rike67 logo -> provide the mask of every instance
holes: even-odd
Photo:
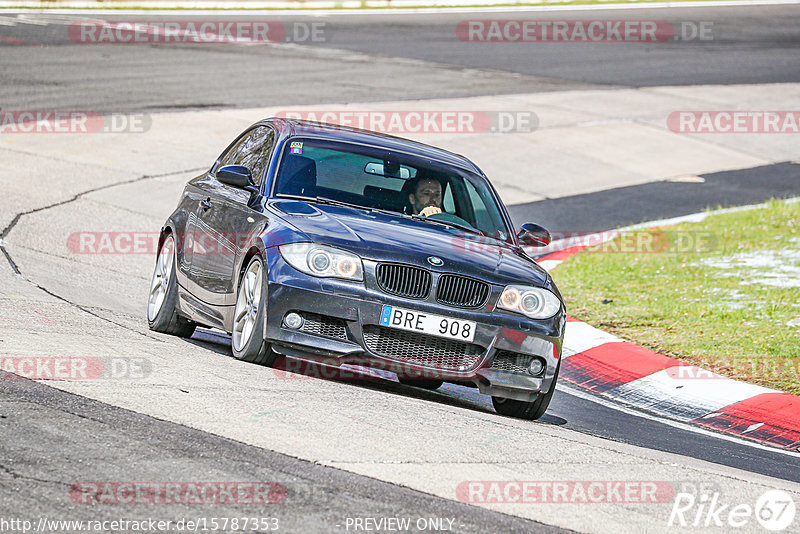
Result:
[[[685,492],[677,493],[673,505],[668,522],[669,527],[685,527],[693,529],[700,527],[724,527],[728,529],[752,528],[754,520],[764,528],[774,532],[784,531],[793,524],[796,513],[796,505],[791,495],[785,491],[776,489],[767,491],[758,498],[754,505],[747,503],[736,503],[724,502],[719,492],[702,492],[698,494]]]

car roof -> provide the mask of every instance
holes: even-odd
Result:
[[[258,124],[270,124],[278,130],[284,137],[293,136],[300,136],[319,137],[380,147],[401,152],[407,152],[465,169],[479,175],[484,176],[482,171],[471,161],[465,157],[446,150],[415,141],[386,134],[345,126],[294,119],[286,119],[273,117],[262,121]]]

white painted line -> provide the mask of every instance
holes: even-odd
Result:
[[[589,401],[626,414],[657,422],[686,431],[719,439],[762,450],[790,456],[796,458],[800,457],[800,453],[777,448],[730,435],[709,430],[686,423],[645,412],[632,407],[628,407],[614,401],[589,393],[560,381],[557,384],[557,390],[581,399]]]
[[[709,372],[693,366],[686,366],[684,378],[678,375],[674,368],[662,370],[642,378],[630,382],[608,391],[604,395],[669,417],[685,421],[702,417],[711,412],[717,412],[722,408],[764,393],[773,393],[775,390],[722,377],[704,378],[694,378],[711,376]]]
[[[692,223],[697,222],[701,222],[709,216],[714,215],[752,210],[768,207],[768,202],[720,209],[697,213],[684,216],[666,219],[650,221],[635,225],[619,228],[621,232],[632,230],[674,225],[687,222]],[[794,203],[800,201],[800,196],[787,199],[781,199],[780,201],[786,203]]]
[[[526,251],[532,256],[544,256],[570,247],[588,243],[594,245],[598,245],[614,239],[622,233],[627,231],[669,226],[685,223],[696,223],[704,221],[708,216],[729,213],[745,211],[767,207],[768,202],[707,211],[672,218],[648,221],[643,223],[622,227],[615,230],[605,231],[578,237],[570,237],[553,241],[543,252],[541,248],[537,249],[530,248]],[[800,202],[800,196],[787,199],[781,199],[780,201],[786,203]],[[548,271],[557,265],[553,265]]]
[[[562,357],[565,358],[608,343],[618,342],[622,342],[623,340],[583,322],[567,321],[565,329],[565,335],[562,350],[563,354]]]
[[[19,14],[17,17],[19,23],[29,24],[33,25],[44,26],[51,24],[49,22],[39,17],[34,14],[29,14]]]
[[[719,213],[719,211],[715,212],[703,212],[677,217],[652,221],[626,227],[620,228],[621,231],[633,230],[675,225],[683,223],[696,223],[704,221],[711,214]]]
[[[677,176],[665,179],[665,181],[669,182],[682,183],[705,183],[705,179],[703,177],[695,175],[684,175],[680,176]]]
[[[35,20],[43,24],[42,25],[50,24],[57,25],[69,25],[76,22],[86,22],[86,17],[78,17],[55,14],[24,13],[17,16],[21,19],[23,18],[27,21]],[[92,22],[100,22],[94,20]]]
[[[18,22],[16,18],[14,18],[0,17],[0,25],[5,26],[16,26]]]
[[[549,272],[561,263],[562,263],[562,260],[545,260],[541,261],[537,261],[537,264],[544,269]]]
[[[759,428],[765,424],[766,423],[758,423],[756,424],[751,425],[742,433],[748,433]]]
[[[540,248],[529,247],[527,250],[530,255],[537,256],[544,256],[574,246],[597,246],[617,238],[620,234],[620,230],[610,230],[599,232],[586,234],[576,235],[555,240],[546,247]]]
[[[313,2],[269,1],[230,2],[208,1],[143,1],[117,4],[122,9],[94,9],[102,3],[95,1],[64,1],[61,8],[45,7],[45,2],[25,0],[2,0],[0,4],[0,11],[18,12],[21,8],[61,13],[80,13],[90,9],[93,13],[121,15],[141,14],[141,9],[148,9],[149,13],[158,14],[160,10],[169,15],[174,9],[190,10],[195,14],[216,14],[227,11],[245,9],[252,15],[270,14],[279,16],[290,15],[345,16],[399,14],[483,13],[530,12],[591,11],[618,10],[726,7],[784,5],[800,5],[800,0],[732,0],[685,2],[663,2],[617,3],[586,5],[558,5],[532,6],[526,5],[504,6],[486,6],[487,3],[502,3],[507,0],[473,0],[478,6],[469,6],[470,0],[460,0],[449,2],[431,2],[454,7],[360,9],[354,2],[351,10],[345,1],[327,0]],[[409,0],[408,5],[419,4],[418,0]],[[374,6],[390,5],[381,1]],[[393,5],[398,5],[397,0],[393,0]],[[291,6],[305,6],[296,8]]]

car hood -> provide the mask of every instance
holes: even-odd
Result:
[[[496,241],[453,228],[388,214],[337,206],[309,203],[297,200],[278,200],[270,203],[283,220],[306,236],[309,241],[326,244],[354,252],[363,258],[378,261],[393,261],[418,265],[439,271],[466,274],[497,284],[524,283],[544,287],[548,277],[546,272],[531,259]],[[441,267],[433,267],[426,261],[429,256],[436,256],[444,262]]]

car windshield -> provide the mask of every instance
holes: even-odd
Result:
[[[323,202],[334,202],[415,217],[508,242],[511,238],[498,205],[485,179],[462,169],[428,159],[403,153],[397,153],[382,148],[314,138],[292,138],[285,143],[274,193],[283,196],[299,196]],[[441,213],[432,214],[422,211],[429,206],[439,208]]]

